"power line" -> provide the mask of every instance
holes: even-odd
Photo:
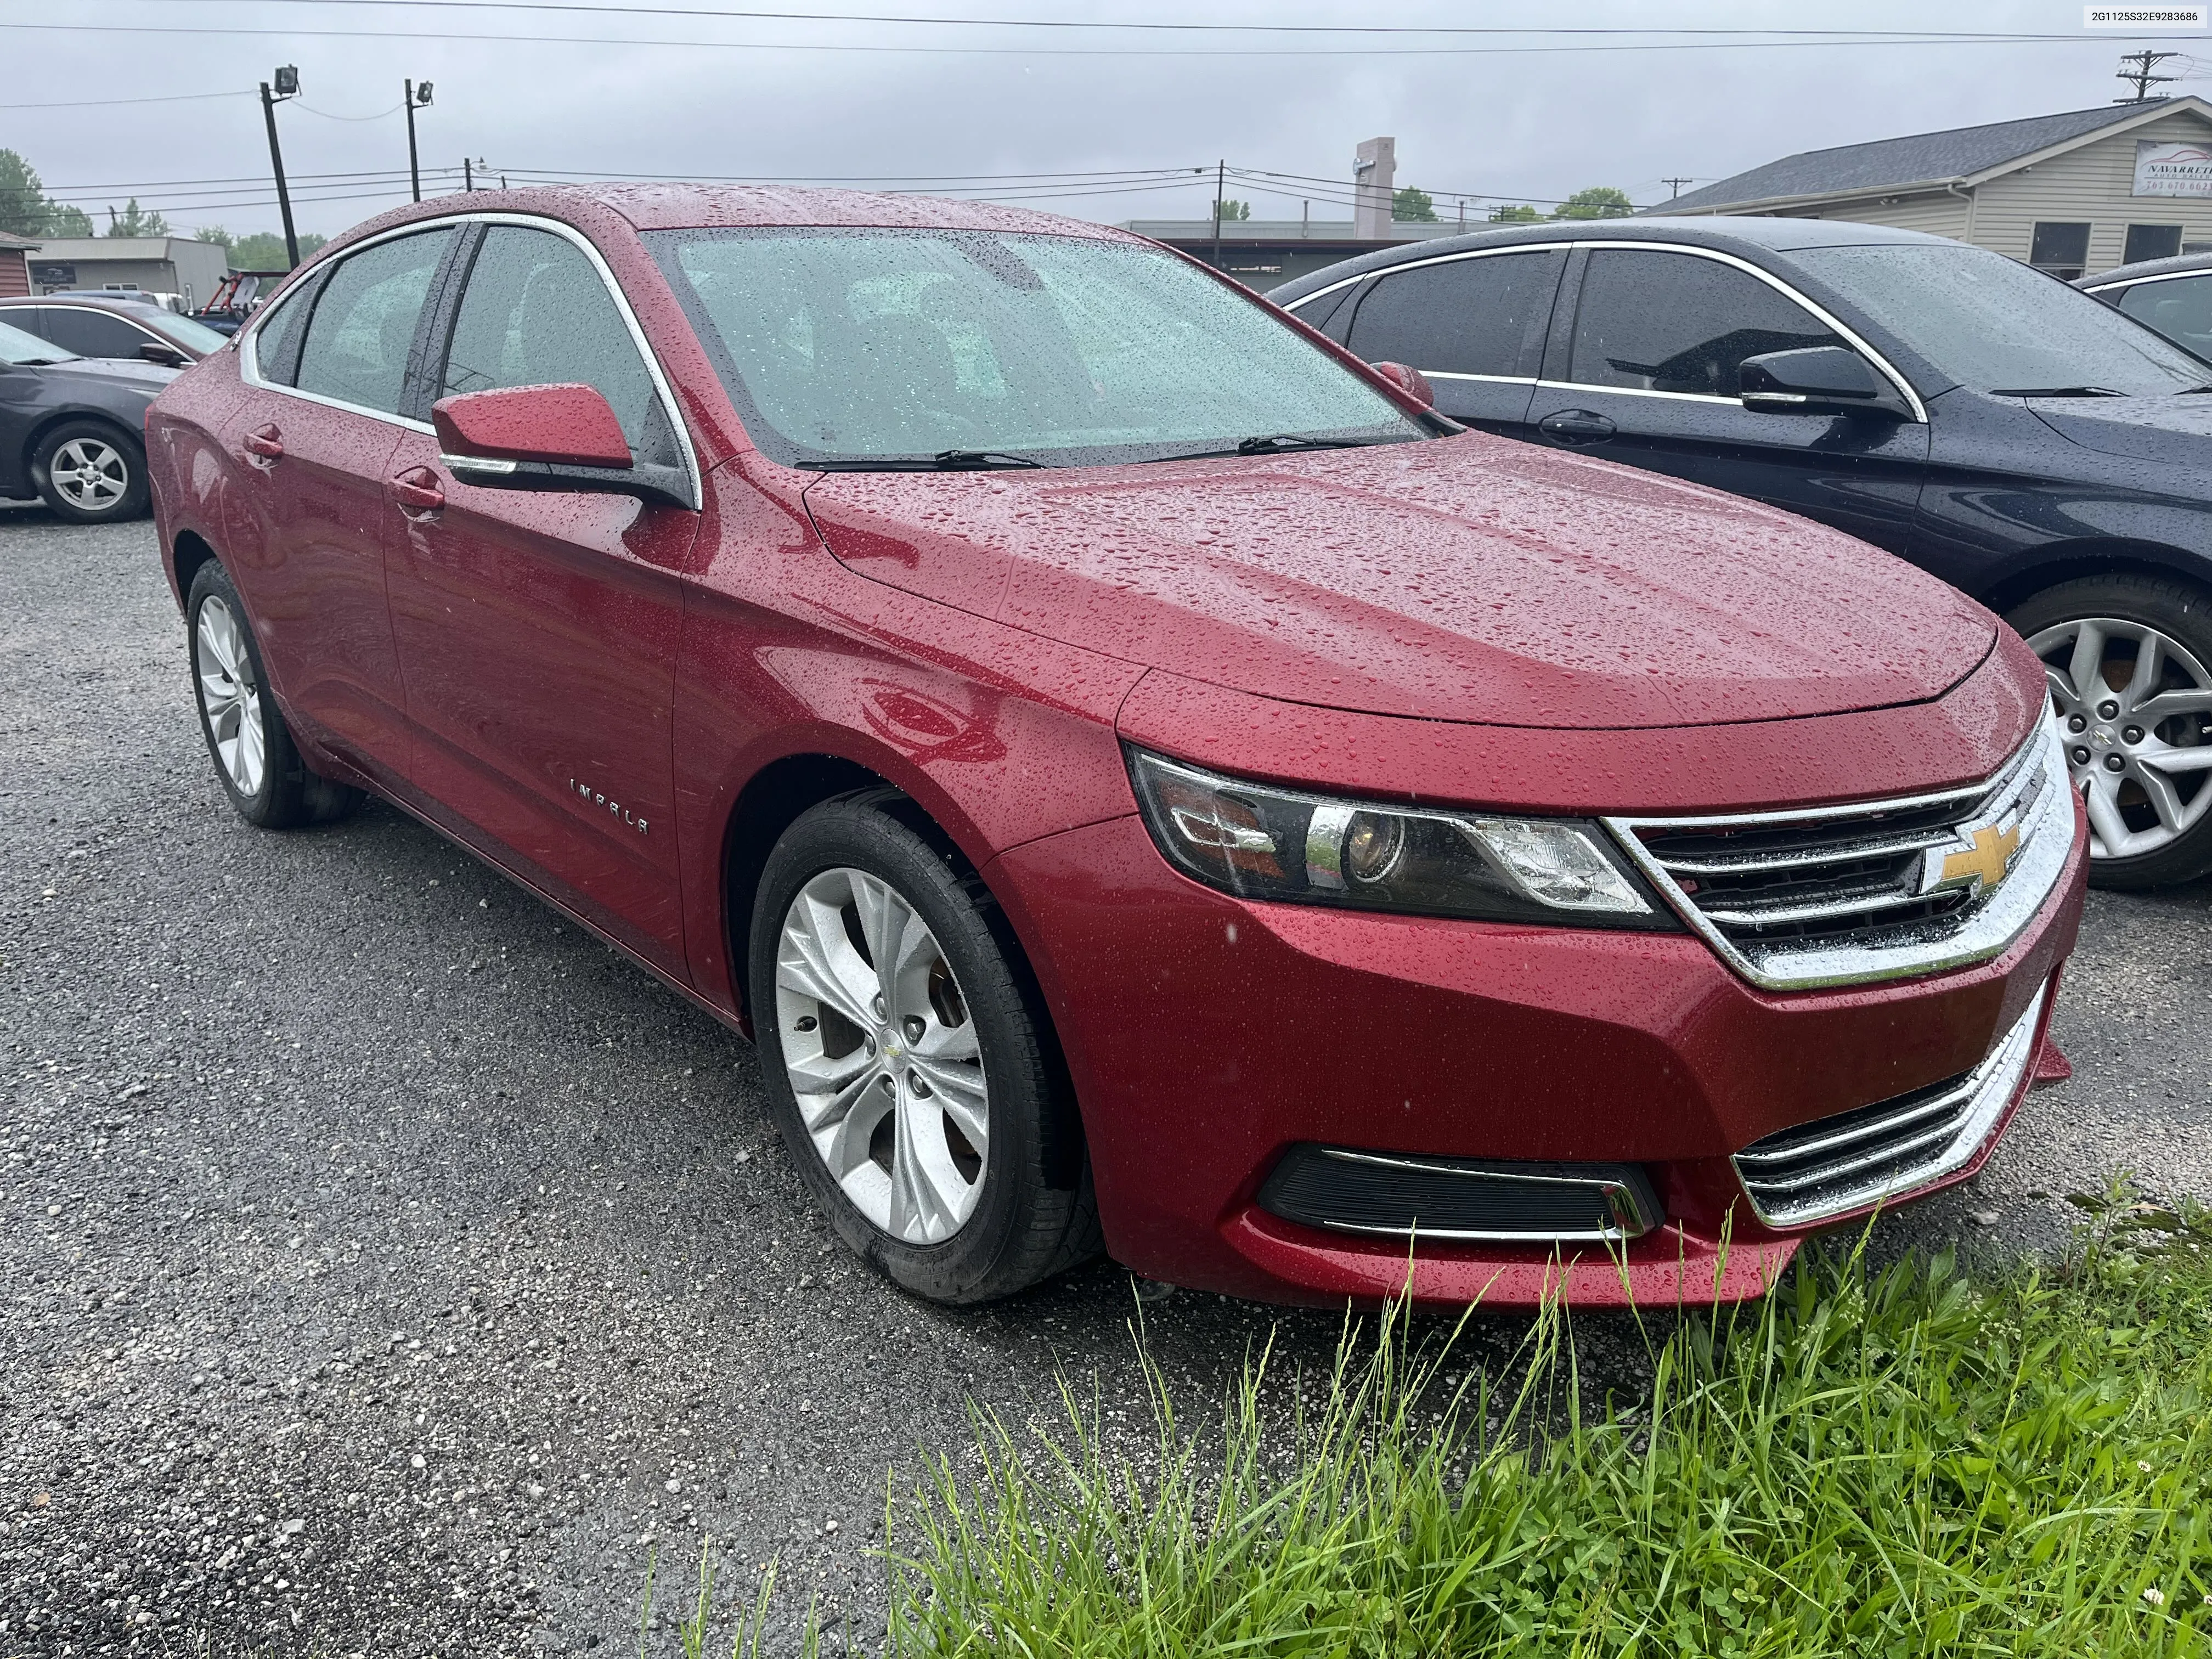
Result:
[[[2120,99],[2113,101],[2123,103],[2149,101],[2149,87],[2154,84],[2171,82],[2179,77],[2153,73],[2158,63],[2181,55],[2177,52],[2143,50],[2122,56],[2123,67],[2114,77],[2135,84],[2135,96],[2131,99]],[[2134,64],[2133,70],[2124,66]]]
[[[178,101],[193,101],[235,97],[251,97],[258,95],[253,88],[245,88],[233,91],[89,100],[67,100],[53,102],[16,104],[0,104],[0,111],[102,107]]]
[[[1455,57],[1757,50],[1821,47],[1975,45],[2082,44],[2075,35],[1838,36],[1818,39],[1664,40],[1528,46],[1370,46],[1348,44],[1312,48],[1234,47],[1185,49],[1105,46],[1069,47],[997,46],[674,39],[644,37],[568,37],[537,33],[465,33],[441,30],[440,43],[487,43],[501,45],[579,45],[604,48],[641,47],[860,54],[1159,58],[1288,58],[1362,57]],[[0,29],[105,34],[217,36],[305,40],[390,39],[421,42],[419,29],[283,29],[223,25],[125,25],[5,21]],[[385,3],[426,3],[428,0],[380,0]]]

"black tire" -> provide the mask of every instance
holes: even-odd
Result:
[[[2006,621],[2027,640],[2087,619],[2108,619],[2156,630],[2190,653],[2200,666],[2212,672],[2212,593],[2186,581],[2149,574],[2118,573],[2066,581],[2035,595],[2010,611]],[[2089,878],[2092,886],[2115,890],[2140,890],[2191,881],[2212,871],[2212,810],[2204,810],[2194,823],[2161,846],[2134,855],[2093,859]],[[2212,714],[2185,714],[2159,723],[2154,731],[2159,738],[2191,745],[2212,743]],[[2146,798],[2123,806],[2131,829],[2142,829],[2157,822]],[[2197,774],[2185,805],[2197,802],[2197,791],[2212,791],[2212,772]],[[2120,652],[2138,649],[2131,641],[2115,646],[2108,662],[2118,664]],[[2084,743],[2097,737],[2100,725],[2092,711]],[[2124,766],[2134,763],[2124,742],[2118,746]],[[2046,651],[2046,658],[2055,661],[2063,651]],[[2185,673],[2177,664],[2167,668],[2169,675]]]
[[[29,477],[41,500],[58,518],[76,525],[125,521],[144,517],[150,509],[150,491],[143,444],[122,428],[106,422],[86,419],[65,421],[43,435],[30,456]],[[70,486],[67,477],[58,483],[54,469],[64,449],[71,453],[63,459],[65,472],[75,475],[68,462],[100,459],[101,475],[120,485],[109,497],[94,504],[84,489]]]
[[[906,1290],[939,1304],[975,1304],[1011,1296],[1097,1254],[1100,1239],[1077,1112],[1024,963],[984,884],[938,844],[932,828],[902,794],[878,788],[835,799],[811,808],[786,830],[767,859],[750,920],[748,952],[750,1007],[773,1113],[803,1179],[841,1237],[857,1254]],[[890,886],[933,932],[978,1040],[988,1091],[988,1146],[972,1210],[950,1237],[934,1243],[911,1243],[876,1224],[849,1198],[811,1137],[789,1078],[779,1019],[778,953],[787,915],[802,890],[826,871],[858,870]]]
[[[313,773],[301,757],[273,696],[267,692],[268,680],[249,618],[234,585],[220,564],[211,559],[201,564],[190,586],[185,609],[188,658],[192,677],[194,702],[216,774],[240,816],[259,828],[283,830],[336,821],[355,811],[362,798],[360,790]],[[235,738],[247,714],[241,708],[236,725],[226,720],[227,738],[218,733],[211,713],[205,674],[222,666],[202,635],[210,605],[219,605],[234,626],[244,655],[240,680],[252,687],[252,718],[258,724],[262,765],[252,789],[242,787],[222,745]]]

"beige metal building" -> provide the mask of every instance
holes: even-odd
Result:
[[[2212,247],[2212,105],[2191,96],[2134,102],[1801,153],[1686,193],[1653,213],[1830,218],[1920,230],[1963,240],[2071,278],[2127,263]]]
[[[220,245],[183,237],[161,236],[146,238],[46,238],[30,261],[30,281],[40,294],[67,289],[113,289],[179,295],[187,309],[207,301],[228,271],[228,252]]]

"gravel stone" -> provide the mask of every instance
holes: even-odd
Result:
[[[183,634],[146,526],[65,527],[33,506],[0,509],[0,1654],[507,1655],[633,1650],[649,1562],[662,1616],[647,1650],[672,1655],[702,1541],[713,1539],[730,1617],[777,1563],[774,1650],[797,1651],[796,1621],[817,1597],[831,1654],[872,1648],[884,1631],[883,1522],[836,1523],[914,1490],[928,1455],[966,1455],[971,1399],[1018,1422],[1053,1420],[1063,1370],[1133,1451],[1150,1443],[1150,1407],[1130,1334],[1137,1318],[1177,1401],[1202,1411],[1273,1332],[1279,1365],[1323,1364],[1340,1321],[1140,1285],[1103,1262],[1004,1306],[952,1312],[915,1303],[850,1260],[816,1218],[769,1122],[751,1051],[599,943],[413,821],[376,805],[331,830],[269,836],[236,820],[215,780],[191,710]],[[2065,1236],[2064,1194],[2132,1167],[2155,1193],[2208,1192],[2212,1154],[2212,889],[2096,897],[2057,1013],[2075,1079],[2036,1096],[1981,1180],[1886,1222],[1882,1242],[2051,1246]],[[1578,1320],[1589,1376],[1634,1388],[1644,1349],[1627,1321]],[[1520,1321],[1474,1321],[1468,1360],[1510,1352]]]

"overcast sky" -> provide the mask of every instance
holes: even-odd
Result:
[[[2122,91],[2112,75],[2131,40],[2083,32],[2081,0],[1762,4],[1401,2],[1388,9],[1306,0],[665,0],[664,9],[779,9],[994,18],[1565,27],[1930,29],[2060,35],[2058,41],[1600,50],[1553,36],[1313,36],[987,28],[732,19],[337,0],[0,0],[0,144],[23,152],[55,193],[96,212],[135,193],[179,228],[218,222],[239,233],[277,227],[256,83],[280,62],[299,65],[304,96],[278,115],[295,188],[298,201],[301,229],[334,233],[406,197],[402,78],[431,80],[435,104],[418,115],[425,167],[456,168],[465,155],[501,171],[825,178],[1033,174],[1207,167],[1215,162],[1347,181],[1353,144],[1378,133],[1397,137],[1401,184],[1544,202],[1592,184],[1625,187],[1640,204],[1664,198],[1666,174],[1709,180],[1798,149],[2101,104]],[[1058,196],[1039,183],[947,185],[944,192],[1018,191],[1034,204],[1097,219],[1205,216],[1211,174],[1132,193]],[[1231,183],[1260,217],[1297,217],[1304,186],[1267,196],[1249,179]],[[380,171],[397,179],[326,182],[313,176]],[[74,102],[240,93],[166,103]],[[1314,217],[1350,216],[1322,196]],[[264,33],[148,32],[227,27]],[[2195,48],[2212,70],[2212,40]]]

